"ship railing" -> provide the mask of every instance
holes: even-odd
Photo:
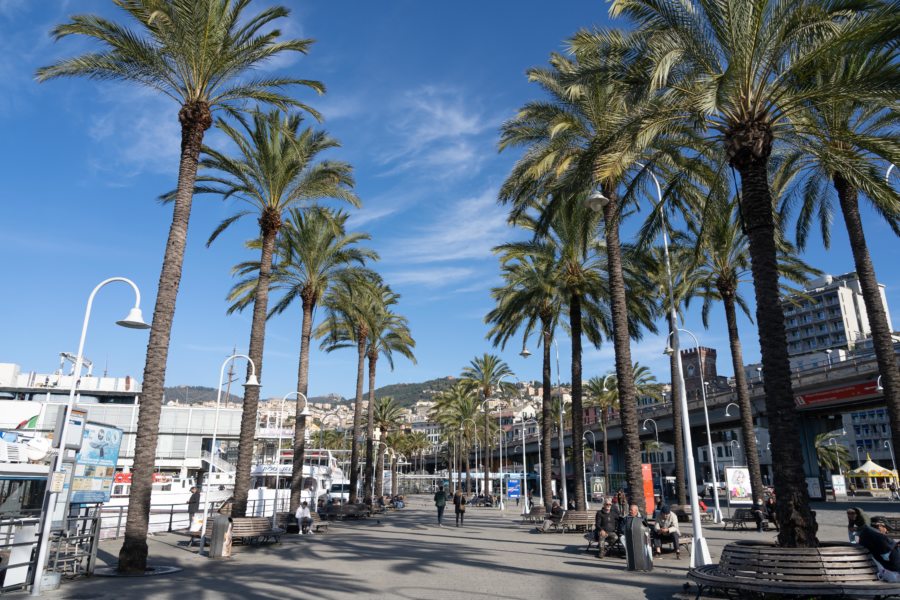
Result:
[[[209,452],[205,450],[201,452],[201,458],[202,460],[212,464],[218,470],[226,472],[233,472],[236,468],[233,464],[217,456],[213,457]]]

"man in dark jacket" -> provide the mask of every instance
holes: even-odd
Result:
[[[611,498],[607,497],[604,501],[602,508],[596,512],[595,519],[595,534],[599,547],[598,557],[602,559],[605,555],[608,548],[614,546],[617,542],[619,537],[617,531],[621,517],[617,507],[613,506]]]
[[[197,487],[190,487],[191,495],[188,501],[188,507],[189,519],[188,528],[190,529],[193,525],[195,513],[199,512],[200,498],[200,494]]]

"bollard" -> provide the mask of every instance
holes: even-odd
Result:
[[[213,529],[210,541],[209,558],[227,558],[231,556],[232,538],[232,519],[224,515],[215,515],[213,522]]]

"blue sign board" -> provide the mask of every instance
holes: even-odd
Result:
[[[70,503],[75,504],[105,503],[109,501],[123,432],[118,428],[100,424],[89,422],[84,427],[81,448],[77,454],[72,477]]]
[[[508,497],[513,498],[520,498],[520,480],[511,480],[508,481],[507,487]]]

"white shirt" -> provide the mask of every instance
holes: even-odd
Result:
[[[309,508],[301,505],[297,510],[295,514],[295,518],[299,521],[304,518],[308,518],[311,519],[311,514]]]

